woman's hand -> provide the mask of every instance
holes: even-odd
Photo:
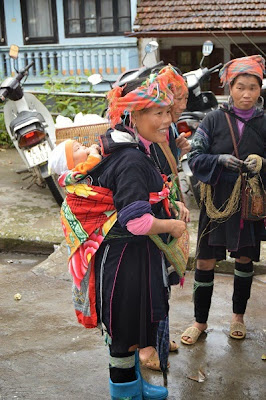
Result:
[[[243,161],[239,159],[232,155],[228,154],[220,154],[218,158],[218,163],[221,164],[227,168],[234,171],[239,171],[243,165]]]
[[[244,164],[248,171],[253,173],[256,172],[258,165],[258,159],[256,158],[250,158],[249,156],[244,160]]]
[[[188,209],[186,207],[183,202],[177,201],[176,202],[176,203],[179,209],[179,213],[173,206],[172,208],[173,214],[174,212],[175,217],[179,217],[179,220],[186,222],[190,222],[190,213]]]
[[[186,228],[186,224],[184,221],[173,219],[175,218],[165,219],[158,219],[154,217],[153,216],[153,220],[152,225],[150,229],[146,234],[147,235],[151,235],[163,233],[167,233],[176,238],[178,238],[182,235]]]
[[[92,144],[89,148],[88,146],[89,152],[89,154],[92,155],[99,155],[101,152],[100,146],[97,144]]]
[[[191,151],[191,146],[189,142],[186,138],[185,135],[187,134],[184,132],[182,132],[175,141],[176,142],[176,146],[181,150],[180,157],[181,159],[181,157]]]
[[[172,227],[169,233],[172,237],[177,238],[181,237],[184,232],[186,228],[186,223],[180,220],[171,219],[172,225]]]

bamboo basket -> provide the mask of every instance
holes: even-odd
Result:
[[[99,139],[99,135],[105,134],[105,133],[110,127],[110,123],[102,123],[98,124],[79,126],[74,126],[62,128],[57,128],[55,132],[56,138],[56,146],[63,141],[69,139],[75,140],[81,143],[86,146],[89,146],[94,143],[97,143]]]

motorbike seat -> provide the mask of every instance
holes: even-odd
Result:
[[[15,119],[11,121],[10,125],[10,129],[13,133],[14,128],[18,125],[22,125],[30,121],[31,123],[36,122],[42,123],[45,122],[44,118],[41,113],[33,111],[21,111]]]

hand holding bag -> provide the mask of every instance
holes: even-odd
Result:
[[[169,262],[174,268],[178,275],[182,278],[185,273],[189,257],[189,233],[186,228],[181,237],[175,238],[170,237],[169,243],[164,243],[159,235],[149,235],[150,239],[155,243],[160,250],[162,250],[165,256]],[[177,186],[179,195],[182,202],[184,202],[180,185],[178,174],[176,161],[174,157],[168,144],[166,143],[160,143],[159,145],[163,152],[168,162],[172,172],[171,178],[173,182],[174,186]]]

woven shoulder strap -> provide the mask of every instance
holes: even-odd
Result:
[[[178,176],[177,164],[174,156],[173,155],[171,150],[167,142],[162,142],[164,143],[159,143],[159,146],[163,152],[167,160],[171,170],[174,175]]]
[[[181,189],[178,173],[177,164],[172,152],[167,142],[162,142],[164,143],[158,143],[165,156],[167,160],[173,175],[177,178],[176,179],[179,189],[181,198],[180,200],[185,204],[183,196]]]

